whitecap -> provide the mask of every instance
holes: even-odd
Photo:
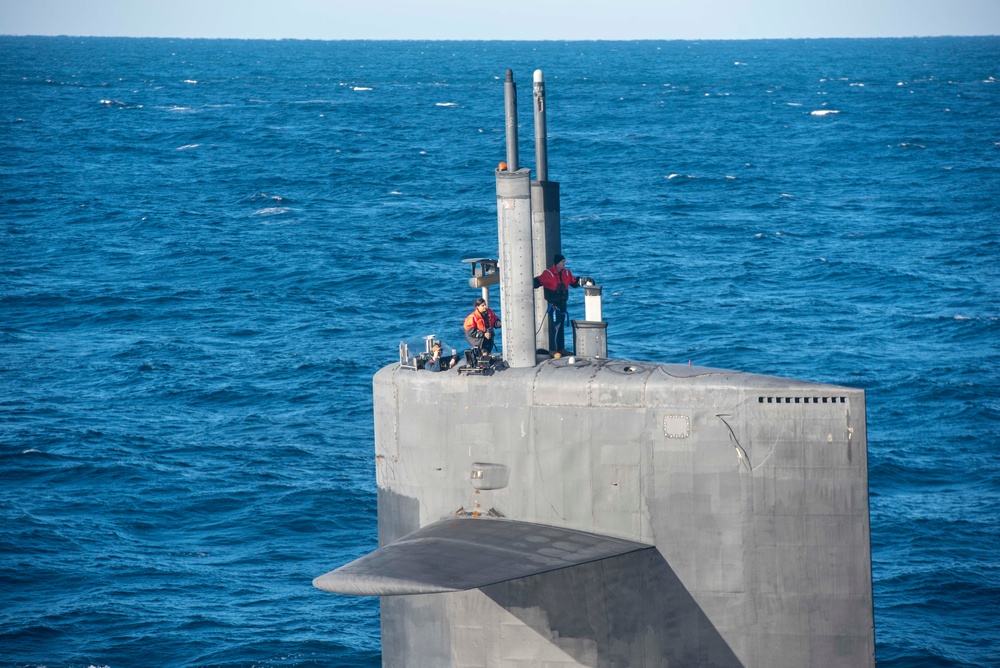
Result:
[[[200,146],[201,144],[196,143],[194,144],[189,144],[178,147],[177,148],[176,150],[184,150],[196,148]]]
[[[21,453],[24,454],[36,453],[40,453],[42,452],[36,449],[31,448],[26,450],[25,450]]]
[[[397,190],[390,191],[389,195],[402,195],[402,192]]]
[[[780,194],[780,198],[783,198],[794,199],[794,195],[789,194],[785,193]]]
[[[804,106],[800,103],[789,102],[785,104],[788,106],[797,107],[799,107]]]
[[[669,181],[669,179],[673,179],[682,176],[679,174],[675,173],[671,173],[670,175],[666,177]]]
[[[370,87],[364,87],[357,86],[353,87],[354,92],[355,91],[369,91],[374,90]]]
[[[435,106],[442,107],[456,107],[460,106],[456,103],[452,102],[440,102],[435,104]]]
[[[726,175],[725,179],[726,178],[728,180],[735,180],[737,177],[733,175]]]
[[[961,315],[955,315],[954,318],[956,320],[971,320],[972,318],[967,316]]]
[[[865,84],[861,83],[850,83],[849,86],[854,87],[864,87]]]
[[[290,211],[290,207],[267,207],[254,212],[254,215],[261,216],[268,216],[279,215]]]
[[[809,113],[813,116],[824,116],[834,114],[840,114],[839,110],[822,109],[820,110],[814,110]]]
[[[187,79],[183,81],[185,82],[183,83],[190,84],[195,84],[199,83],[197,80]]]
[[[249,198],[252,201],[263,199],[267,200],[271,200],[275,202],[283,202],[285,198],[279,195],[272,195],[267,193],[261,192],[252,194]]]

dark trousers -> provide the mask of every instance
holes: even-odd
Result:
[[[478,352],[484,352],[488,354],[492,353],[495,337],[494,333],[489,339],[484,336],[475,337],[471,334],[474,332],[478,333],[478,330],[473,329],[465,331],[466,338],[471,347]]]
[[[549,335],[549,350],[553,352],[565,350],[565,327],[567,320],[567,311],[555,305],[550,304],[548,312],[550,320]]]

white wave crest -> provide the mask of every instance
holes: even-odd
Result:
[[[187,79],[183,81],[185,82],[183,83],[190,84],[195,84],[199,83],[197,80]]]
[[[815,116],[823,116],[835,114],[840,114],[839,110],[822,109],[820,110],[814,110],[810,112],[810,115]]]
[[[353,86],[355,87],[351,88],[355,91],[369,91],[374,90],[370,87]]]
[[[452,102],[440,102],[435,104],[435,106],[440,107],[456,107],[460,106],[456,103]]]
[[[177,148],[176,150],[186,150],[196,148],[202,145],[198,143],[194,143],[196,144],[189,144],[178,147]]]
[[[255,211],[253,215],[260,216],[271,216],[278,215],[286,213],[290,211],[290,207],[267,207],[262,209]]]

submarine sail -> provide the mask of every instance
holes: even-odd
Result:
[[[860,389],[727,370],[609,358],[598,285],[588,286],[588,318],[574,323],[574,354],[557,358],[539,354],[537,293],[530,282],[540,263],[559,250],[558,184],[548,181],[548,164],[537,168],[538,182],[518,162],[516,136],[508,141],[507,169],[496,170],[500,261],[473,260],[474,285],[489,286],[484,276],[498,270],[505,357],[473,369],[478,357],[437,373],[420,368],[419,357],[401,349],[401,361],[380,369],[373,378],[379,549],[313,580],[317,588],[342,594],[380,596],[383,666],[875,666],[865,396]],[[535,113],[544,113],[544,85],[536,72]],[[507,95],[514,94],[513,78],[507,73]],[[477,262],[491,269],[476,279]]]

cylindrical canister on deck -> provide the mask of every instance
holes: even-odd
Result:
[[[607,358],[607,339],[606,332],[607,322],[593,322],[586,320],[572,320],[574,343],[574,349],[576,356],[581,357]]]
[[[603,321],[602,314],[602,306],[601,287],[594,285],[584,285],[585,301],[585,320],[593,322],[599,322]]]

